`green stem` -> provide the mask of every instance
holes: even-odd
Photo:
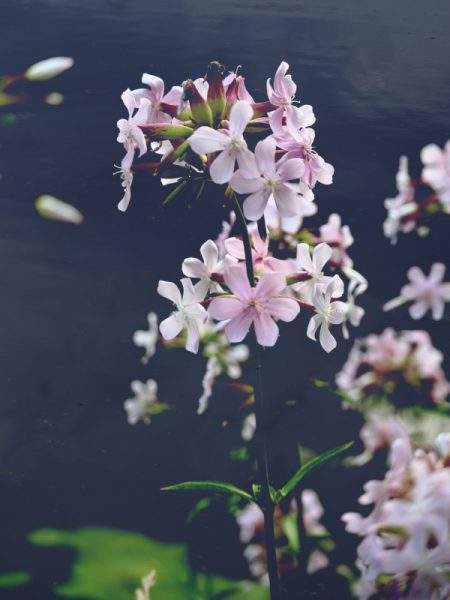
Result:
[[[274,527],[274,506],[270,494],[269,450],[268,435],[269,431],[267,413],[264,400],[262,381],[262,371],[261,348],[255,339],[256,371],[254,388],[256,425],[257,458],[259,481],[261,488],[261,501],[264,518],[264,527],[271,600],[280,600],[280,587],[276,555]],[[255,281],[250,240],[246,220],[237,196],[233,192],[233,199],[237,216],[240,222],[245,254],[245,259],[248,278],[251,286],[255,287]]]

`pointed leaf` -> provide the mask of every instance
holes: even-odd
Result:
[[[279,502],[290,494],[297,486],[304,477],[311,471],[323,464],[331,460],[340,454],[348,450],[353,444],[353,442],[348,442],[332,449],[328,450],[314,458],[302,466],[297,471],[282,488],[277,491],[276,498],[277,502]]]
[[[234,494],[239,496],[247,501],[253,501],[252,496],[247,492],[230,483],[217,481],[188,481],[164,487],[163,486],[162,491],[206,491],[225,494]]]

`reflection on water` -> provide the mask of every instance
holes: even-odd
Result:
[[[2,261],[2,315],[0,455],[3,514],[2,569],[13,571],[33,562],[41,573],[32,590],[40,597],[51,598],[48,580],[65,580],[68,566],[64,556],[58,555],[51,567],[24,541],[26,533],[42,525],[73,529],[90,523],[144,532],[171,541],[186,535],[185,518],[189,505],[185,498],[158,496],[159,485],[184,478],[215,477],[237,481],[241,473],[222,456],[228,431],[217,426],[217,416],[228,416],[227,389],[216,395],[212,412],[199,419],[194,412],[199,393],[201,368],[197,359],[181,353],[176,368],[157,354],[147,366],[141,365],[130,334],[143,326],[149,308],[162,313],[164,301],[156,296],[156,282],[178,272],[180,257],[196,255],[199,243],[216,230],[220,221],[213,197],[191,206],[160,207],[160,188],[151,178],[136,185],[133,205],[125,216],[114,209],[120,194],[120,183],[111,176],[119,155],[114,124],[121,115],[120,93],[126,86],[136,87],[135,74],[145,71],[162,75],[169,83],[178,83],[186,72],[202,74],[208,60],[218,58],[231,68],[241,63],[256,96],[264,93],[263,79],[286,57],[297,80],[302,101],[315,105],[321,149],[336,167],[335,185],[319,192],[318,203],[322,218],[337,209],[355,237],[354,255],[370,283],[362,335],[393,322],[379,310],[382,303],[396,294],[412,256],[418,256],[425,267],[441,257],[448,236],[444,225],[437,225],[428,240],[402,239],[394,251],[382,234],[383,199],[391,194],[399,154],[407,153],[413,162],[426,142],[447,140],[450,79],[447,1],[438,0],[425,10],[422,2],[320,1],[246,2],[128,1],[0,1],[0,7],[7,26],[2,33],[2,72],[19,72],[34,61],[56,55],[74,56],[76,66],[57,83],[67,102],[57,108],[32,103],[19,111],[14,125],[1,125],[0,169],[3,215],[0,242]],[[349,344],[325,360],[321,351],[287,329],[279,351],[267,353],[265,384],[270,398],[301,398],[303,426],[294,432],[288,418],[280,416],[274,436],[297,436],[319,451],[356,435],[354,416],[341,414],[332,398],[314,390],[309,382],[311,375],[329,380],[345,361]],[[150,428],[129,428],[121,407],[131,379],[145,380],[154,376],[177,408]],[[312,479],[332,521],[354,506],[363,477],[355,471],[346,471],[339,481]],[[77,228],[41,220],[34,210],[34,199],[45,192],[79,207],[86,222]],[[206,527],[199,535],[199,557],[203,556],[202,538],[208,541],[209,562],[231,573],[242,573],[243,564],[231,556],[223,565],[223,550],[233,543],[237,532],[228,527],[220,540],[211,540]],[[435,347],[444,348],[447,335],[444,327],[427,322]],[[406,314],[395,315],[395,327],[412,327]],[[343,561],[354,541],[342,536]],[[286,456],[276,456],[281,479]],[[54,89],[42,82],[42,95]],[[22,598],[20,591],[10,591],[10,598]]]

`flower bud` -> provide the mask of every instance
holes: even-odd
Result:
[[[189,101],[191,111],[193,119],[197,125],[213,126],[213,119],[211,109],[209,105],[201,95],[198,90],[193,80],[188,80],[183,84],[184,96],[185,100]]]
[[[25,79],[33,81],[38,81],[47,80],[57,76],[73,66],[74,60],[69,57],[54,57],[36,63],[29,67],[24,74]]]
[[[223,119],[226,103],[225,98],[225,94],[223,85],[224,67],[221,63],[214,61],[209,64],[206,79],[209,83],[207,98],[212,113],[214,124],[217,125]]]
[[[193,132],[192,128],[182,125],[160,124],[152,124],[150,125],[146,125],[140,126],[143,132],[155,139],[168,139],[166,140],[183,139],[188,138]]]
[[[35,205],[37,211],[43,218],[76,224],[80,224],[83,220],[83,216],[81,212],[71,205],[49,195],[41,195],[36,200]]]

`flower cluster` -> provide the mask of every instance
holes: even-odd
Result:
[[[410,283],[402,287],[399,296],[391,300],[384,305],[383,310],[388,311],[409,302],[413,302],[408,310],[412,319],[420,319],[430,310],[434,320],[440,320],[444,315],[445,302],[450,302],[450,282],[443,282],[445,274],[445,265],[441,263],[434,263],[431,268],[430,273],[427,277],[418,266],[409,268],[407,275]]]
[[[450,385],[442,368],[443,354],[433,346],[429,334],[421,330],[397,332],[388,327],[380,335],[372,334],[365,338],[356,341],[343,368],[336,376],[337,388],[347,396],[349,405],[356,406],[360,405],[362,410],[369,404],[369,399],[391,395],[397,390],[409,397],[401,399],[408,402],[414,389],[422,396],[428,397],[430,401],[437,404],[445,402],[450,390]]]
[[[359,546],[357,565],[362,575],[355,590],[360,600],[397,598],[407,600],[423,599],[442,600],[450,596],[450,433],[441,433],[436,440],[437,452],[413,451],[408,439],[398,439],[393,443],[390,455],[390,467],[382,481],[369,481],[364,485],[365,492],[360,499],[361,505],[374,505],[371,512],[366,518],[357,513],[348,513],[342,516],[348,531],[364,538]]]
[[[296,318],[302,306],[312,312],[307,329],[307,336],[314,340],[318,329],[321,346],[328,352],[336,347],[336,341],[330,331],[330,326],[350,321],[353,325],[358,325],[364,311],[354,305],[354,296],[366,288],[359,280],[350,280],[348,303],[338,300],[344,293],[344,284],[339,275],[325,274],[324,269],[334,253],[327,243],[319,243],[312,251],[306,243],[297,244],[296,258],[276,259],[269,250],[269,238],[262,239],[254,229],[251,233],[251,248],[256,284],[251,287],[244,262],[244,242],[236,237],[229,237],[223,241],[225,255],[221,257],[217,245],[210,239],[201,248],[203,262],[195,258],[188,258],[183,262],[182,271],[187,277],[182,279],[183,295],[174,283],[160,281],[158,288],[160,294],[173,302],[174,312],[160,324],[160,331],[165,340],[175,339],[181,331],[186,331],[186,350],[197,352],[202,329],[209,318],[217,321],[217,328],[222,330],[230,343],[241,342],[253,325],[258,343],[263,346],[274,346],[279,336],[277,321],[291,322]],[[194,284],[190,278],[197,279]]]
[[[423,167],[421,178],[417,180],[411,178],[408,169],[408,159],[404,156],[400,157],[399,167],[396,178],[397,194],[394,198],[385,199],[385,205],[388,215],[383,225],[385,236],[389,238],[394,245],[397,240],[398,232],[407,233],[415,230],[421,235],[428,234],[428,228],[425,224],[425,218],[438,212],[450,213],[450,141],[448,141],[443,150],[435,144],[429,144],[422,149],[421,156]]]
[[[127,413],[128,421],[129,425],[134,425],[140,421],[149,424],[152,416],[167,410],[168,406],[158,400],[157,392],[158,388],[155,380],[151,379],[144,383],[136,380],[131,382],[131,388],[135,396],[126,400],[124,404],[124,408]]]
[[[304,547],[309,546],[309,553],[307,565],[307,573],[312,574],[328,566],[329,561],[326,553],[333,549],[334,545],[325,527],[320,523],[324,510],[317,494],[313,490],[305,489],[301,493],[303,527],[308,540],[303,540]],[[265,552],[263,541],[264,518],[261,510],[257,505],[252,503],[236,513],[236,518],[239,529],[240,543],[245,544],[244,555],[247,560],[252,577],[267,583],[267,569]],[[277,555],[280,571],[284,573],[297,568],[297,554],[300,548],[300,543],[297,530],[298,508],[296,500],[292,500],[286,512],[278,506],[275,511],[274,519],[277,548]]]
[[[247,90],[242,76],[232,72],[226,73],[224,67],[216,62],[212,62],[204,78],[190,79],[166,92],[163,80],[153,75],[143,74],[142,81],[146,87],[122,92],[122,100],[129,114],[117,122],[119,133],[116,140],[124,146],[125,154],[119,167],[125,194],[118,206],[120,210],[126,210],[130,202],[133,177],[132,165],[137,151],[139,158],[151,151],[153,160],[138,166],[159,174],[164,183],[186,183],[190,180],[210,179],[217,184],[229,184],[234,191],[247,195],[244,205],[244,212],[247,218],[255,220],[262,216],[269,200],[274,201],[281,217],[296,218],[316,212],[313,189],[317,182],[331,185],[334,169],[313,149],[315,116],[310,105],[297,106],[295,98],[297,87],[288,73],[289,65],[282,61],[276,72],[273,82],[267,80],[267,98],[256,103]],[[261,133],[266,135],[265,139],[258,142],[252,153],[249,138]]]

